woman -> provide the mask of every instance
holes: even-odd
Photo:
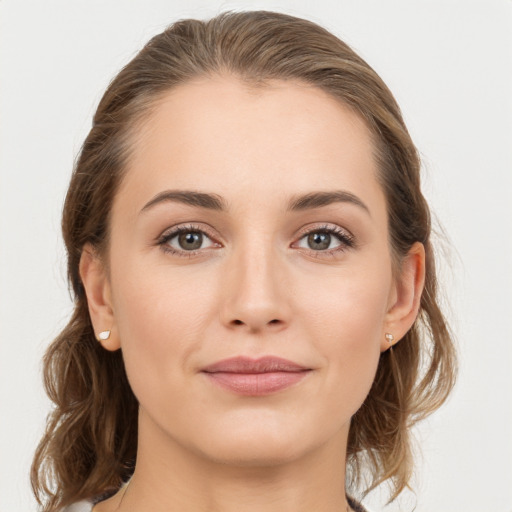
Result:
[[[454,350],[446,323],[438,306],[429,210],[420,190],[419,159],[393,97],[377,74],[344,43],[314,23],[287,15],[262,11],[222,14],[209,21],[183,20],[152,39],[112,82],[101,101],[76,165],[64,206],[63,229],[68,255],[68,272],[75,296],[75,311],[67,327],[49,348],[45,361],[46,388],[56,406],[34,460],[31,483],[46,512],[68,509],[98,512],[160,510],[328,511],[363,510],[353,498],[389,480],[393,499],[408,485],[412,469],[410,427],[442,404],[454,382]]]

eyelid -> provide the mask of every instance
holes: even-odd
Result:
[[[299,242],[306,236],[312,233],[319,232],[328,233],[335,236],[341,244],[333,249],[317,250],[298,247],[301,251],[304,251],[316,258],[331,257],[335,257],[348,250],[349,249],[356,247],[356,240],[353,234],[348,230],[337,225],[323,223],[325,224],[311,226],[311,224],[301,229],[296,236],[296,240],[292,245],[292,247]]]
[[[350,231],[335,224],[325,223],[321,223],[319,224],[315,224],[313,225],[309,224],[299,230],[296,236],[297,238],[301,238],[310,233],[315,232],[319,232],[323,231],[338,234],[347,238],[348,239],[353,240],[355,239],[354,235]]]
[[[341,245],[331,249],[317,250],[300,247],[297,248],[319,258],[324,257],[332,257],[351,248],[356,247],[355,238],[350,231],[335,224],[324,223],[320,225],[309,225],[300,229],[296,235],[295,240],[291,245],[292,248],[306,236],[312,233],[319,232],[328,233],[335,236]],[[208,251],[212,247],[192,250],[191,251],[173,248],[168,242],[182,232],[200,232],[213,242],[213,246],[217,248],[224,246],[217,240],[217,236],[212,234],[210,229],[201,225],[193,223],[187,223],[185,224],[179,224],[166,229],[157,237],[156,242],[164,251],[178,256],[191,257]]]
[[[169,245],[168,242],[181,233],[186,232],[200,232],[213,242],[213,246],[222,247],[222,244],[217,241],[216,236],[211,233],[209,229],[198,224],[191,223],[179,224],[166,229],[156,238],[156,244],[160,246],[163,251],[180,256],[190,257],[206,251],[211,247],[187,251],[185,250],[177,249]]]
[[[174,225],[174,226],[166,228],[157,238],[158,241],[164,238],[168,238],[181,232],[187,231],[200,232],[207,235],[208,237],[212,239],[216,238],[216,236],[210,228],[202,224],[198,223],[190,222],[186,222],[188,223]]]

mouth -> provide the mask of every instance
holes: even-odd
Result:
[[[253,359],[245,357],[235,357],[217,362],[202,369],[201,372],[214,384],[224,389],[240,395],[251,396],[262,396],[278,392],[298,383],[311,373],[312,369],[282,358],[267,356],[257,359]]]

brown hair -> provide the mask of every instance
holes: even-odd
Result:
[[[366,121],[374,140],[380,180],[386,195],[389,219],[390,244],[397,266],[416,240],[424,244],[426,252],[426,280],[418,316],[412,328],[397,346],[381,355],[375,381],[361,409],[352,417],[347,454],[348,480],[352,490],[367,490],[390,478],[393,485],[392,499],[408,485],[412,469],[410,427],[442,404],[454,384],[455,367],[454,347],[447,325],[438,305],[435,262],[431,239],[431,221],[428,207],[420,189],[420,161],[394,98],[375,71],[346,44],[321,27],[309,21],[270,11],[224,13],[206,22],[191,19],[178,21],[154,38],[114,78],[100,102],[91,129],[79,154],[66,198],[61,226],[68,254],[68,272],[76,307],[69,323],[47,351],[44,361],[45,387],[55,407],[48,420],[47,429],[35,455],[31,474],[34,493],[46,512],[52,512],[79,499],[94,499],[116,491],[132,474],[136,458],[138,405],[127,381],[121,351],[107,352],[96,342],[88,312],[87,301],[79,275],[79,261],[84,244],[92,243],[101,254],[107,247],[110,207],[130,156],[132,130],[154,107],[166,91],[195,77],[228,72],[251,84],[264,86],[269,79],[302,81],[314,85],[352,108]]]

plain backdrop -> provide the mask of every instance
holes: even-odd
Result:
[[[424,191],[452,244],[440,270],[447,311],[457,338],[460,354],[460,378],[450,401],[416,431],[420,456],[413,492],[386,508],[384,494],[376,492],[365,502],[375,511],[455,512],[512,511],[512,256],[512,0],[395,0],[284,0],[280,1],[134,0],[0,0],[0,338],[0,512],[24,512],[37,509],[27,480],[30,462],[50,407],[42,389],[41,358],[48,344],[67,320],[71,305],[65,275],[65,259],[59,224],[62,204],[73,161],[90,126],[92,114],[109,80],[152,36],[177,19],[185,17],[208,18],[225,10],[269,9],[306,17],[324,26],[349,43],[377,70],[396,96],[424,163]]]

